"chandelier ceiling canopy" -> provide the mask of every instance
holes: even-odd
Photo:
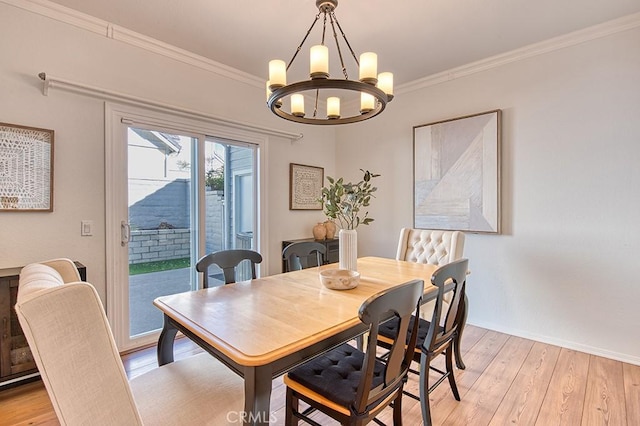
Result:
[[[266,84],[267,104],[271,111],[282,118],[299,123],[322,125],[345,124],[362,121],[373,117],[381,113],[393,98],[393,74],[389,72],[377,73],[377,55],[372,52],[362,53],[358,59],[336,17],[335,10],[338,4],[338,0],[315,0],[319,11],[288,64],[278,59],[269,62],[269,79]],[[323,17],[321,44],[310,47],[309,66],[309,79],[287,84],[287,73],[316,24]],[[331,79],[329,72],[329,47],[324,43],[328,24],[332,33],[343,76],[343,78]],[[342,51],[348,51],[355,61],[359,71],[358,80],[349,79]],[[360,95],[360,108],[354,107],[352,112],[346,114],[340,104],[341,98],[353,97],[354,92]],[[313,99],[313,108],[309,115],[305,110],[305,98]],[[319,102],[326,103],[326,113],[319,111]],[[337,30],[342,39],[340,42]]]

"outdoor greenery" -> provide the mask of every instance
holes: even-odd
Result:
[[[336,179],[326,176],[330,186],[322,188],[322,200],[324,208],[324,212],[327,217],[333,219],[338,219],[342,229],[356,229],[360,224],[367,225],[375,220],[372,218],[368,217],[368,211],[362,210],[370,205],[370,201],[378,187],[373,187],[370,180],[381,175],[360,169],[364,174],[363,179],[356,183],[345,183],[343,178]]]
[[[129,264],[129,275],[133,275],[144,274],[153,272],[157,272],[176,269],[189,268],[190,266],[190,258],[182,258],[178,259],[174,259],[134,264]]]
[[[210,169],[206,172],[205,179],[205,185],[213,190],[217,190],[224,191],[224,166],[220,166],[219,168],[214,169]]]
[[[205,159],[206,166],[208,169],[205,174],[205,186],[213,190],[224,191],[224,165],[219,165],[218,167],[214,167],[215,162],[215,158],[211,156]],[[178,160],[177,165],[180,170],[189,170],[191,166],[189,162],[182,160]]]

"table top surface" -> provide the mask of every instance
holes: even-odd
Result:
[[[358,270],[361,274],[359,286],[350,290],[331,290],[324,287],[319,280],[319,270],[337,268],[337,264],[305,269],[212,288],[160,297],[154,301],[154,305],[171,318],[181,324],[209,344],[222,352],[240,365],[255,366],[267,364],[359,324],[358,311],[362,303],[369,297],[387,288],[416,279],[425,280],[425,293],[437,290],[429,281],[437,266],[375,257],[358,258]]]

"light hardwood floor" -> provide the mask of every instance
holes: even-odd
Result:
[[[640,425],[640,367],[608,359],[479,328],[468,325],[465,331],[462,348],[466,370],[456,370],[456,377],[461,397],[461,402],[455,401],[446,380],[430,396],[434,425],[575,425],[588,425],[633,426]],[[0,391],[0,425],[58,425],[57,421],[42,383],[38,381]],[[157,366],[154,347],[123,356],[124,367],[131,378]],[[276,379],[273,386],[272,408],[278,420],[275,424],[282,424],[284,416],[284,387],[281,379]],[[404,424],[410,426],[422,424],[419,403],[409,398],[403,398]],[[201,351],[193,344],[185,339],[180,339],[175,346],[176,360]],[[417,392],[418,386],[416,376],[411,376],[407,389]],[[386,411],[378,418],[388,424],[392,424],[390,411]],[[322,424],[336,424],[317,413],[314,418]]]

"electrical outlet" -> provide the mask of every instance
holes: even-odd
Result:
[[[81,222],[81,236],[92,236],[93,234],[93,221],[89,220],[84,220],[82,221]]]

